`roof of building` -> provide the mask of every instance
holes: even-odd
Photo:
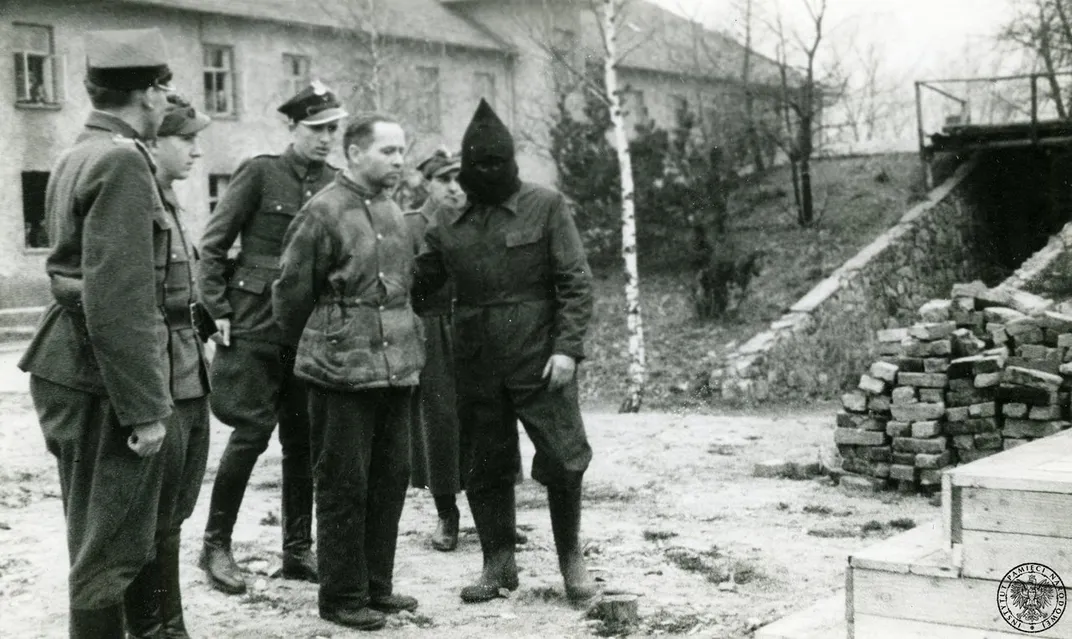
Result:
[[[296,2],[292,0],[111,0],[131,4],[148,5],[204,13],[244,17],[309,26],[366,30],[369,25],[369,13],[375,14],[370,23],[384,36],[412,40],[422,40],[462,47],[505,52],[510,52],[511,48],[485,29],[443,6],[438,0],[313,0],[307,2]],[[363,9],[369,6],[375,7],[370,13]]]

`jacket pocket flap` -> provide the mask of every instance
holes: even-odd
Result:
[[[510,232],[506,234],[506,247],[512,247],[522,246],[533,243],[539,240],[542,236],[542,229],[537,228],[535,229],[529,229]]]
[[[258,295],[263,294],[267,286],[267,282],[263,280],[243,275],[244,274],[236,274],[228,283],[229,288],[241,290],[250,293]]]
[[[282,199],[270,198],[266,198],[263,202],[262,208],[263,212],[267,213],[290,216],[295,216],[300,208],[293,203]]]

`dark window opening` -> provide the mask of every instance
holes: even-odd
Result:
[[[30,248],[47,248],[51,245],[49,237],[45,212],[45,193],[49,176],[49,172],[27,171],[21,173],[25,247]]]

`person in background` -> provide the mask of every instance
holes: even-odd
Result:
[[[343,141],[348,168],[308,203],[287,231],[280,278],[273,286],[274,315],[285,336],[297,343],[295,375],[307,382],[315,473],[320,585],[318,601],[321,618],[365,631],[384,627],[387,614],[417,609],[418,600],[392,591],[398,528],[410,475],[410,433],[414,392],[425,359],[419,323],[409,300],[416,251],[402,213],[390,194],[401,178],[406,140],[401,126],[389,116],[365,113],[348,124]]]
[[[284,578],[317,581],[316,557],[312,551],[313,486],[305,384],[294,376],[295,343],[282,333],[273,320],[269,288],[278,275],[284,233],[300,208],[333,180],[338,170],[325,161],[338,139],[339,121],[347,115],[334,94],[319,82],[314,82],[277,109],[290,120],[291,143],[281,155],[260,155],[242,163],[210,217],[202,238],[198,284],[205,306],[218,327],[216,352],[211,365],[212,413],[233,429],[221,459],[212,491],[200,563],[213,587],[230,595],[246,592],[245,580],[232,555],[231,539],[244,494],[257,459],[267,448],[277,422],[282,450],[282,516],[283,556],[281,573]],[[229,251],[239,238],[242,246],[235,264],[227,258]]]
[[[88,32],[86,36],[86,89],[93,109],[79,138],[54,166],[46,190],[46,215],[54,245],[46,262],[53,298],[19,366],[30,375],[30,392],[48,450],[57,460],[69,550],[69,635],[74,639],[122,639],[124,635],[124,604],[152,599],[159,524],[169,516],[168,500],[163,497],[166,462],[176,438],[172,385],[171,320],[162,310],[169,273],[171,219],[161,201],[152,158],[143,141],[154,137],[166,110],[171,76],[164,40],[158,28]]]

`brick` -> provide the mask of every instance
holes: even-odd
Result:
[[[1003,442],[1003,450],[1009,450],[1018,446],[1027,443],[1031,440],[1025,439],[1006,438]]]
[[[972,363],[972,372],[976,375],[1001,372],[1004,366],[1004,357],[999,358],[998,356],[985,354],[980,357],[982,358]]]
[[[900,421],[889,421],[886,425],[886,433],[891,437],[906,437],[910,435],[911,431],[911,423]]]
[[[876,478],[888,478],[891,466],[888,462],[878,462],[873,465],[870,475]]]
[[[949,378],[954,379],[971,377],[976,374],[974,367],[977,362],[983,361],[985,357],[981,355],[970,356],[957,358],[950,361],[946,371]]]
[[[948,385],[948,389],[953,392],[974,392],[974,385],[972,379],[958,378],[950,379]]]
[[[899,385],[913,386],[924,388],[944,388],[948,382],[948,376],[940,373],[899,373],[897,380]]]
[[[919,477],[918,481],[921,486],[935,486],[941,484],[942,473],[942,469],[921,469],[919,473]]]
[[[916,453],[908,452],[893,452],[891,456],[891,464],[900,465],[914,466],[915,462]]]
[[[1005,403],[1002,407],[1002,414],[1007,417],[1018,418],[1026,418],[1029,412],[1030,407],[1027,404],[1015,402],[1011,402],[1009,403]]]
[[[904,345],[904,352],[907,356],[925,358],[929,357],[948,356],[952,354],[952,342],[948,339],[941,339],[937,340],[924,342],[909,342]]]
[[[952,458],[951,452],[947,450],[937,454],[920,453],[916,455],[914,466],[921,469],[939,469],[950,465]]]
[[[915,324],[909,328],[909,335],[913,338],[925,341],[931,341],[950,337],[957,329],[955,322],[951,321],[937,321],[939,322]]]
[[[941,422],[935,421],[922,421],[912,423],[911,428],[911,438],[923,438],[923,439],[936,437],[942,434],[942,426]]]
[[[874,468],[874,463],[859,457],[852,458],[843,458],[842,463],[842,471],[862,475],[871,475]]]
[[[890,472],[890,478],[903,481],[916,481],[918,476],[918,472],[914,464],[910,466],[906,465],[891,465]]]
[[[789,462],[783,459],[775,459],[756,463],[753,468],[752,476],[763,478],[781,478],[787,476],[789,468]]]
[[[1060,375],[1067,375],[1072,376],[1072,363],[1064,363],[1060,365],[1058,370]]]
[[[949,406],[968,406],[972,404],[985,402],[995,400],[995,388],[976,388],[972,387],[969,391],[950,391],[946,393],[946,398],[945,403]]]
[[[862,446],[878,446],[885,445],[888,441],[887,436],[884,432],[855,429],[836,428],[834,432],[834,440],[836,444],[848,444]]]
[[[958,329],[952,337],[952,346],[954,357],[972,356],[980,353],[986,348],[987,344],[972,332],[965,329]],[[986,334],[984,329],[981,333]]]
[[[918,401],[918,396],[917,391],[914,387],[908,386],[900,386],[893,389],[891,398],[892,404],[903,404],[914,403]]]
[[[971,449],[975,447],[975,439],[976,435],[972,434],[962,434],[960,435],[955,435],[951,437],[951,443],[954,448],[959,449]],[[999,438],[1000,440],[1000,433]]]
[[[935,403],[944,402],[944,395],[945,393],[943,389],[933,388],[922,388],[918,390],[920,402]]]
[[[934,420],[941,418],[945,412],[945,405],[942,403],[914,403],[916,404],[893,405],[890,409],[895,420],[908,422]]]
[[[1052,329],[1043,327],[1044,344],[1051,347],[1057,347],[1058,340],[1060,334],[1056,331]]]
[[[875,462],[890,462],[892,457],[892,446],[874,446],[870,447],[859,447],[858,450],[863,458]]]
[[[986,432],[995,432],[1000,428],[996,418],[988,417],[990,418],[975,418],[959,422],[947,422],[944,426],[944,430],[947,435],[973,435]]]
[[[1009,336],[1016,344],[1038,344],[1044,342],[1044,336],[1041,328],[1036,327],[1017,335],[1010,334]],[[1005,332],[1009,333],[1009,326],[1006,324]]]
[[[994,389],[994,393],[995,399],[1005,402],[1015,402],[1033,405],[1046,405],[1051,404],[1051,395],[1056,396],[1056,394],[1046,390],[1016,385],[1009,385],[1004,383]]]
[[[981,433],[974,435],[974,448],[981,450],[1000,450],[1002,447],[1003,435],[999,432],[989,432],[987,433]]]
[[[1029,411],[1028,418],[1034,420],[1061,420],[1064,416],[1064,411],[1061,405],[1051,405],[1049,406],[1032,406]]]
[[[891,342],[880,342],[875,345],[874,351],[879,355],[896,356],[904,355],[905,351],[904,344]]]
[[[1015,350],[1016,356],[1029,359],[1052,359],[1056,353],[1056,349],[1050,348],[1044,345],[1038,344],[1026,344],[1018,346]]]
[[[878,431],[885,432],[886,426],[888,419],[882,416],[876,415],[868,417],[860,422],[858,426],[859,429],[869,431]]]
[[[974,378],[974,386],[977,388],[990,388],[997,387],[1001,382],[1002,378],[1002,374],[999,370],[998,372],[977,374]]]
[[[1060,376],[1020,367],[1014,366],[1007,366],[1003,373],[1003,383],[1012,384],[1048,391],[1055,391],[1059,389],[1063,381]]]
[[[863,391],[874,395],[882,394],[886,389],[886,383],[883,381],[865,374],[861,376],[858,388]]]
[[[969,410],[969,406],[964,406],[960,407],[947,407],[946,412],[946,420],[949,421],[959,422],[968,420],[970,416]]]
[[[992,342],[996,344],[1006,344],[1010,339],[1004,328],[1004,324],[994,323],[989,323],[986,327],[986,331],[989,335]]]
[[[887,413],[890,411],[891,403],[891,398],[887,395],[873,395],[868,398],[868,410],[874,413]]]
[[[1070,315],[1051,310],[1043,312],[1038,318],[1039,323],[1045,328],[1049,329],[1059,334],[1064,333],[1072,333],[1072,315]]]
[[[858,428],[861,421],[867,417],[861,414],[851,413],[840,411],[836,415],[836,427],[841,428]]]
[[[861,447],[851,445],[841,444],[835,444],[840,456],[844,458],[853,458],[857,456],[857,451],[861,450]]]
[[[884,362],[876,362],[871,365],[869,373],[871,377],[887,382],[894,382],[899,369],[897,365]]]
[[[1063,421],[1039,421],[1009,418],[1005,420],[1004,426],[1001,431],[1004,437],[1009,438],[1021,438],[1025,437],[1036,438],[1043,437],[1054,434],[1069,427],[1069,422]]]
[[[978,294],[986,292],[988,290],[985,284],[979,280],[965,283],[954,283],[952,287],[950,297],[953,298],[972,298],[973,302]],[[978,308],[982,308],[980,305]]]
[[[946,373],[949,368],[950,360],[943,358],[926,358],[924,361],[924,373]]]
[[[965,464],[973,462],[990,456],[1000,451],[992,450],[964,450],[959,452],[961,463]]]
[[[896,357],[894,362],[898,367],[899,371],[908,372],[924,372],[925,368],[924,359],[920,358],[906,357]]]
[[[937,454],[947,449],[947,440],[943,437],[939,437],[927,439],[913,438],[902,438],[893,438],[893,447],[895,451],[902,452],[925,453]]]
[[[1007,367],[1015,367],[1044,373],[1055,376],[1059,374],[1059,370],[1060,362],[1052,360],[1040,359],[1033,359],[1016,356],[1012,356],[1007,359],[1006,364]]]
[[[881,329],[876,332],[876,338],[879,343],[894,343],[899,344],[910,335],[907,328],[894,328],[892,329]]]
[[[842,405],[846,410],[851,412],[862,413],[867,410],[867,396],[858,391],[853,391],[842,395]]]
[[[987,323],[999,323],[1004,324],[1011,321],[1026,319],[1027,317],[1025,314],[1010,308],[994,306],[983,309],[983,314]]]
[[[1057,347],[1060,348],[1072,348],[1072,332],[1068,333],[1064,333],[1058,336]]]
[[[919,316],[925,322],[943,322],[949,319],[951,310],[953,303],[951,299],[934,299],[923,304],[919,309]]]
[[[839,481],[839,488],[844,492],[850,494],[873,494],[881,491],[885,489],[887,485],[886,480],[881,478],[868,477],[857,475],[843,475]]]
[[[969,415],[972,417],[993,417],[997,415],[997,406],[996,402],[983,402],[985,403],[974,404],[969,406]]]

